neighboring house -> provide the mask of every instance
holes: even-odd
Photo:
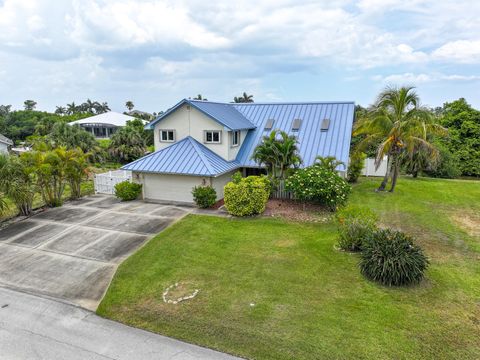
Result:
[[[0,135],[0,153],[8,153],[12,145],[13,147],[13,141],[1,134]]]
[[[212,185],[216,190],[218,199],[223,198],[223,188],[235,171],[242,171],[244,175],[258,174],[261,167],[251,159],[253,151],[265,135],[276,129],[284,131],[297,137],[300,154],[303,160],[303,166],[313,165],[316,155],[333,156],[348,165],[352,125],[354,117],[354,102],[261,103],[220,103],[184,99],[145,127],[154,130],[155,152],[122,167],[133,172],[133,180],[143,184],[143,198],[149,200],[188,202],[193,202],[191,191],[195,185]],[[341,166],[336,170],[346,173],[346,166]]]
[[[92,133],[96,138],[110,138],[117,130],[119,128],[126,126],[127,121],[133,120],[136,118],[131,116],[111,111],[83,119],[74,121],[69,123],[71,125],[78,124],[87,131]]]

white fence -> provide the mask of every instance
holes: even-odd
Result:
[[[292,193],[289,191],[285,190],[285,181],[281,180],[283,181],[279,181],[278,185],[271,195],[271,198],[280,199],[292,199],[294,198]]]
[[[387,158],[385,157],[378,168],[379,169],[375,169],[375,159],[373,158],[369,158],[365,159],[364,167],[362,171],[362,175],[367,176],[381,177],[385,176],[387,169]]]
[[[114,194],[114,188],[116,184],[127,180],[130,181],[132,180],[132,175],[131,171],[121,170],[116,170],[114,171],[110,171],[106,173],[98,174],[94,175],[94,183],[95,193],[108,194]]]

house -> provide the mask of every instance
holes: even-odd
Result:
[[[1,134],[0,135],[0,154],[4,153],[8,153],[12,145],[13,147],[13,141]]]
[[[134,117],[120,113],[111,111],[104,113],[75,121],[68,123],[71,125],[78,124],[87,131],[92,133],[96,138],[109,138],[116,132],[118,128],[126,126],[127,122],[136,119]]]
[[[314,163],[316,155],[333,156],[348,165],[352,125],[354,117],[354,102],[261,103],[223,103],[185,99],[159,116],[145,128],[154,130],[155,152],[122,167],[122,169],[132,171],[134,181],[143,184],[143,198],[149,200],[192,203],[191,189],[200,184],[213,186],[216,190],[218,199],[223,198],[223,186],[230,181],[233,173],[240,170],[244,175],[259,174],[261,167],[251,159],[252,153],[263,137],[275,129],[284,131],[297,137],[300,154],[303,160],[303,166],[308,166]],[[346,172],[348,166],[340,166],[337,170],[342,173]]]

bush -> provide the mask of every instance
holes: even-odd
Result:
[[[350,158],[350,162],[347,173],[347,181],[350,183],[356,183],[364,167],[365,157],[366,159],[366,154],[358,151],[352,154]]]
[[[142,185],[141,184],[133,183],[128,181],[124,181],[115,185],[115,196],[123,201],[129,201],[137,199],[140,194],[142,189]]]
[[[452,154],[448,149],[448,148],[440,143],[436,144],[440,154],[440,158],[438,164],[434,168],[425,170],[424,172],[427,176],[439,178],[456,178],[461,175],[461,171],[459,167],[460,162],[456,155]]]
[[[250,176],[242,179],[235,178],[235,182],[230,182],[224,186],[224,200],[226,209],[231,215],[238,216],[248,216],[263,213],[270,194],[270,183],[267,177],[263,176]]]
[[[339,236],[338,245],[342,250],[355,252],[356,251],[362,251],[362,245],[366,239],[368,239],[377,228],[376,225],[378,218],[372,211],[367,208],[348,207],[340,210],[337,214],[337,220],[339,224]]]
[[[363,243],[360,265],[360,268],[363,275],[372,280],[388,286],[399,286],[419,283],[422,279],[425,271],[428,265],[428,261],[421,248],[415,245],[412,238],[401,232],[388,229],[382,229],[373,233],[368,240]]]
[[[217,195],[215,189],[211,186],[195,186],[192,190],[193,199],[199,208],[209,208],[213,206],[216,202]]]
[[[335,172],[320,166],[313,165],[299,170],[287,179],[285,183],[286,190],[293,192],[296,199],[304,201],[311,201],[328,206],[333,212],[339,206],[345,204],[352,187]]]

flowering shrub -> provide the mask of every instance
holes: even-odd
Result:
[[[345,204],[351,189],[350,185],[335,172],[320,166],[313,166],[298,170],[295,174],[286,179],[285,185],[286,189],[293,192],[296,199],[304,201],[312,201],[327,206],[334,212],[338,206]]]
[[[225,207],[230,214],[236,216],[248,216],[263,213],[270,194],[270,182],[266,176],[250,176],[245,178],[236,178],[234,182],[227,183],[224,188],[224,199]]]

